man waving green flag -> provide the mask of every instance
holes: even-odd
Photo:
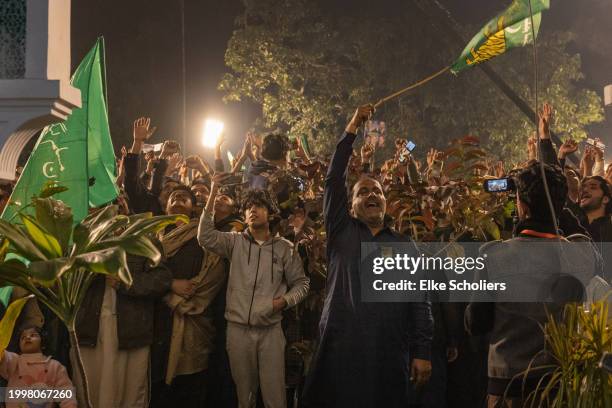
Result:
[[[451,72],[455,74],[469,67],[488,60],[501,54],[510,48],[522,46],[533,43],[531,12],[533,12],[533,30],[537,36],[541,20],[541,11],[550,8],[549,0],[513,0],[511,5],[497,16],[489,21],[472,39],[465,48],[460,56],[451,67]]]
[[[104,42],[101,36],[79,65],[71,80],[71,84],[81,90],[82,108],[73,110],[67,121],[48,126],[43,131],[12,193],[9,204],[2,215],[2,219],[11,220],[19,208],[28,204],[32,196],[39,194],[44,185],[49,182],[55,182],[69,190],[54,196],[72,207],[75,223],[87,216],[88,208],[105,204],[115,199],[119,193],[116,184],[116,162],[108,122],[104,83]]]

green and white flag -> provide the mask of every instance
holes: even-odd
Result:
[[[452,65],[451,72],[456,74],[467,68],[495,57],[505,52],[510,48],[523,46],[533,43],[533,38],[529,0],[513,0],[512,4],[505,10],[486,24],[472,39],[465,48],[460,56]],[[531,9],[533,13],[533,24],[536,37],[539,30],[541,19],[541,11],[550,8],[549,0],[531,0]]]
[[[54,196],[72,207],[75,222],[81,221],[88,214],[88,208],[102,205],[112,201],[119,195],[116,183],[116,162],[108,122],[104,82],[104,45],[103,38],[98,38],[97,42],[84,58],[76,70],[70,83],[81,91],[82,108],[73,110],[66,121],[48,126],[43,130],[11,195],[9,204],[1,216],[6,220],[12,220],[19,208],[30,203],[32,196],[39,194],[46,183],[54,182],[69,189]]]

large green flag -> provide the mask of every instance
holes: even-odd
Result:
[[[55,182],[69,189],[55,196],[69,205],[73,211],[75,222],[82,220],[87,214],[89,206],[99,206],[112,201],[118,196],[118,190],[116,184],[116,162],[109,129],[104,86],[104,41],[100,37],[77,68],[70,83],[81,91],[82,108],[73,110],[67,121],[48,126],[42,132],[13,191],[8,205],[2,215],[2,219],[11,220],[19,208],[28,204],[32,196],[38,194],[46,183]]]
[[[503,53],[510,48],[522,46],[533,43],[533,38],[529,0],[513,0],[512,4],[505,10],[486,24],[472,39],[465,48],[460,56],[451,67],[451,71],[455,74],[469,67],[488,60]],[[533,22],[535,34],[537,36],[541,20],[541,11],[550,8],[549,0],[531,0],[531,9],[533,13]]]

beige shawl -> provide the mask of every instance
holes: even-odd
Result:
[[[170,384],[175,376],[195,373],[208,368],[208,357],[212,349],[214,334],[214,326],[210,317],[205,316],[205,312],[223,285],[225,278],[225,269],[220,257],[206,250],[199,274],[191,279],[196,285],[195,293],[191,298],[186,299],[171,292],[165,296],[164,300],[173,311],[173,324],[165,383]],[[181,247],[190,240],[197,236],[198,220],[192,220],[189,224],[185,224],[160,237],[165,257],[171,257],[176,254]]]

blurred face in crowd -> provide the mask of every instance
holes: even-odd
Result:
[[[598,181],[593,179],[587,179],[582,185],[579,204],[582,209],[586,211],[594,211],[599,209],[604,208],[609,201],[609,197],[605,196],[603,190],[602,190]]]
[[[194,194],[196,198],[197,203],[200,205],[205,205],[209,195],[209,190],[207,186],[203,184],[196,184],[192,185],[191,190]]]
[[[19,344],[20,350],[22,354],[26,354],[41,353],[41,345],[42,341],[39,332],[34,328],[29,328],[24,330],[21,334]]]
[[[249,228],[254,230],[263,229],[267,229],[269,226],[269,213],[267,207],[256,204],[254,204],[245,209],[245,220]]]
[[[225,194],[221,194],[216,197],[214,205],[214,209],[215,213],[225,214],[226,215],[233,214],[235,210],[235,201],[229,196]]]
[[[355,185],[353,189],[352,206],[352,212],[354,216],[363,222],[368,225],[382,225],[386,209],[386,199],[383,192],[381,184],[377,180],[367,177],[359,180]]]
[[[175,215],[182,214],[191,217],[193,212],[193,206],[191,194],[185,190],[175,190],[169,196],[166,209],[166,213],[169,215]]]
[[[166,181],[163,186],[161,192],[160,191],[159,201],[162,206],[162,207],[166,207],[167,202],[170,194],[175,187],[179,185],[179,183],[175,181]]]

